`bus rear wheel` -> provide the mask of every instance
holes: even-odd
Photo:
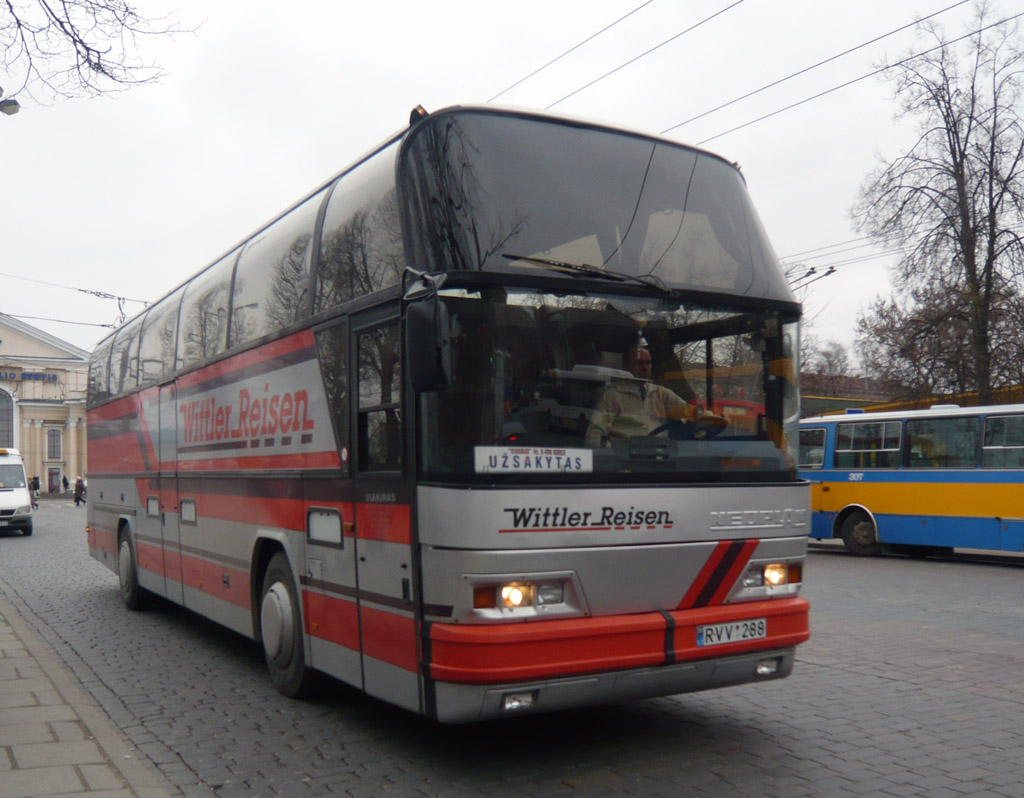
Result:
[[[147,595],[145,590],[139,586],[137,565],[130,535],[127,531],[122,531],[119,536],[118,553],[118,570],[120,593],[123,602],[129,610],[140,610],[145,609]]]
[[[879,554],[882,548],[877,536],[877,532],[874,522],[868,514],[861,511],[857,511],[850,514],[843,522],[841,529],[841,535],[845,546],[850,553],[860,556],[874,556]]]
[[[277,552],[271,559],[264,574],[260,613],[260,628],[265,657],[271,678],[278,692],[289,697],[304,697],[310,694],[313,686],[313,672],[305,664],[303,629],[299,600],[289,560],[283,552]]]

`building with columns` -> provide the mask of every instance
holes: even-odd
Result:
[[[0,447],[14,447],[22,453],[28,477],[39,476],[41,493],[61,491],[64,476],[73,487],[76,476],[85,476],[86,446],[85,410],[89,353],[11,316],[0,313]]]

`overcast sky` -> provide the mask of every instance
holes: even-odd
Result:
[[[163,80],[110,97],[36,105],[23,96],[20,115],[0,118],[3,161],[0,199],[0,309],[84,349],[91,349],[108,331],[42,319],[108,324],[117,320],[117,302],[75,291],[76,287],[151,302],[204,266],[277,213],[407,123],[411,108],[485,103],[498,92],[641,5],[643,0],[528,0],[499,4],[472,0],[341,2],[307,0],[145,0],[140,8],[173,11],[194,33],[143,42],[142,56],[166,70]],[[499,98],[495,104],[557,111],[656,134],[717,106],[954,4],[951,0],[742,0],[653,0],[641,10]],[[894,121],[890,86],[873,77],[730,133],[725,132],[868,73],[916,47],[910,29],[664,134],[739,162],[776,251],[784,259],[813,250],[831,257],[806,260],[818,268],[879,252],[841,245],[859,237],[849,215],[859,187],[881,157],[890,160],[912,141],[912,127]],[[800,294],[815,337],[852,344],[855,318],[877,294],[888,294],[888,257],[845,264]],[[973,15],[969,2],[936,17],[951,35],[966,32]],[[565,96],[727,7],[719,15],[562,102]],[[1019,13],[1018,2],[1001,1],[1004,15]],[[129,317],[144,307],[129,301]]]

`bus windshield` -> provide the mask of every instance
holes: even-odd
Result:
[[[541,119],[508,117],[477,110],[458,110],[441,114],[412,131],[400,158],[399,177],[409,221],[414,264],[429,271],[484,271],[515,275],[551,273],[642,279],[672,288],[754,297],[796,304],[736,168],[715,156],[680,145],[609,130],[588,128]]]
[[[419,419],[422,477],[444,481],[591,481],[654,480],[715,482],[795,478],[791,447],[798,406],[793,377],[797,322],[774,311],[705,307],[673,300],[590,294],[562,296],[531,289],[451,289],[441,292],[448,329],[451,380],[444,390],[422,394]]]

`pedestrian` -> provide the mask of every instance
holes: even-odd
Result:
[[[31,503],[32,509],[38,509],[39,506],[38,501],[40,493],[40,480],[38,476],[33,476],[31,484]]]
[[[69,489],[69,481],[66,474],[62,477],[63,493],[67,493]]]
[[[76,476],[74,494],[75,506],[78,507],[80,503],[85,504],[86,489],[83,478],[80,476]]]

